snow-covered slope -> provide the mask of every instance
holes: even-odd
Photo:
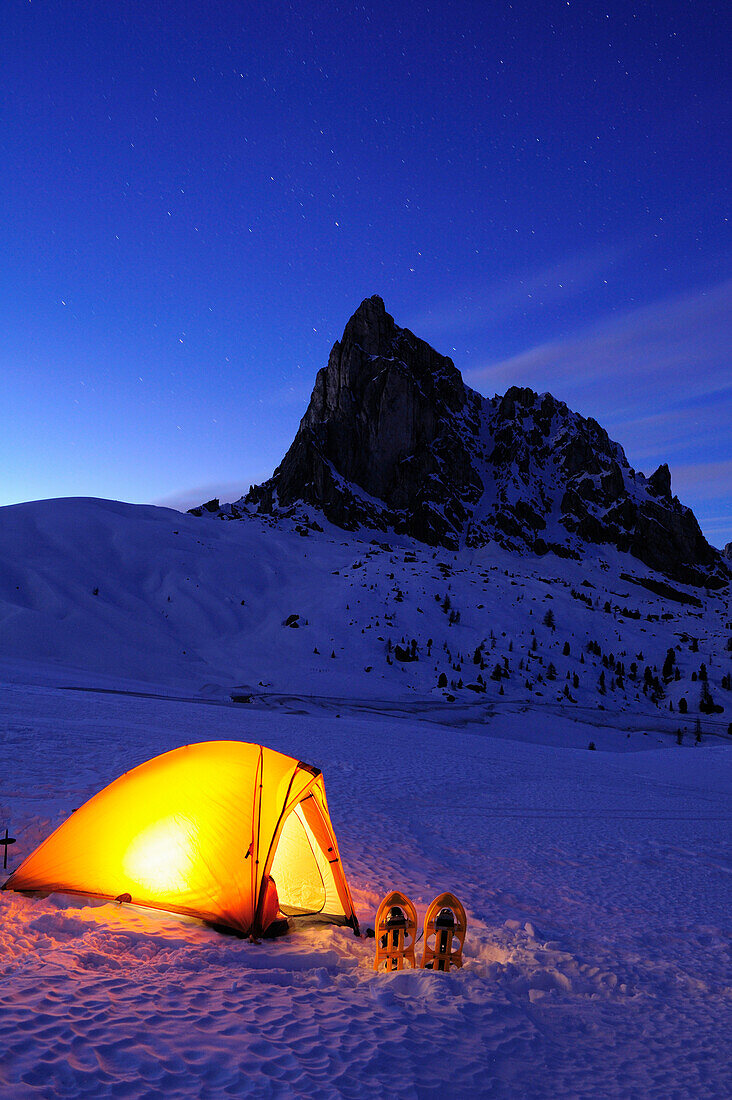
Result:
[[[554,555],[520,557],[494,544],[453,553],[404,537],[385,543],[381,534],[346,535],[335,526],[316,532],[292,522],[251,515],[239,524],[185,516],[170,510],[85,499],[67,499],[0,509],[0,660],[47,664],[58,683],[121,681],[169,686],[192,695],[242,696],[284,692],[395,703],[406,700],[427,708],[468,707],[475,713],[506,715],[529,704],[581,717],[588,708],[649,717],[675,732],[685,699],[689,721],[698,714],[704,674],[713,705],[725,710],[700,715],[709,727],[725,732],[732,712],[729,596],[669,583],[611,547],[598,548],[583,562]]]
[[[421,917],[437,892],[453,889],[468,907],[466,965],[460,973],[373,974],[373,942],[336,928],[304,929],[266,946],[240,942],[193,922],[119,906],[0,893],[0,1096],[429,1096],[718,1098],[730,1078],[728,952],[730,781],[731,620],[727,595],[669,583],[612,547],[596,547],[586,560],[515,555],[494,543],[454,552],[398,537],[249,515],[240,524],[106,501],[82,499],[39,502],[0,510],[0,823],[18,840],[8,853],[11,868],[80,803],[129,767],[177,745],[222,737],[261,742],[323,768],[332,818],[360,920],[366,928],[386,890],[399,887],[415,900]],[[699,712],[701,663],[718,713]]]
[[[55,896],[42,900],[0,892],[0,1096],[16,1097],[363,1097],[620,1098],[717,1100],[726,1093],[732,1067],[729,1038],[730,746],[710,737],[663,749],[657,734],[632,733],[649,751],[622,754],[586,751],[587,735],[611,742],[613,731],[585,725],[583,747],[571,747],[577,726],[552,712],[526,710],[514,718],[516,734],[529,727],[541,745],[493,736],[493,724],[463,710],[371,712],[356,701],[330,706],[297,697],[242,706],[44,687],[38,668],[35,687],[22,684],[16,668],[13,684],[0,679],[0,827],[9,824],[18,843],[9,851],[11,868],[81,802],[126,769],[174,746],[204,739],[233,738],[268,744],[323,768],[332,818],[362,927],[372,924],[377,903],[393,887],[406,891],[422,915],[435,894],[450,888],[466,903],[469,923],[463,971],[447,975],[418,971],[375,976],[372,939],[356,939],[349,930],[318,927],[260,946],[221,935],[197,923],[133,908]]]

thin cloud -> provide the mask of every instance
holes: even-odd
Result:
[[[536,271],[528,272],[507,281],[465,291],[462,295],[445,300],[434,307],[411,319],[409,327],[418,333],[434,338],[447,334],[462,335],[491,326],[501,325],[519,311],[538,308],[575,297],[583,292],[620,261],[626,250],[619,247],[597,249],[572,256]]]
[[[720,549],[724,548],[728,544],[732,544],[732,521],[727,517],[711,517],[701,516],[696,512],[697,518],[708,542],[712,545]]]
[[[724,459],[730,450],[730,420],[732,401],[720,394],[717,399],[711,398],[701,405],[674,406],[647,416],[631,418],[609,414],[601,421],[613,438],[620,439],[628,451],[633,454],[635,462],[652,461],[662,452],[661,461],[673,461],[682,465],[705,464],[714,465],[720,453]]]
[[[605,321],[577,336],[540,345],[511,358],[489,364],[466,373],[466,380],[477,388],[493,387],[499,392],[512,384],[527,385],[541,391],[548,389],[569,402],[585,401],[616,416],[623,410],[631,414],[650,400],[657,406],[717,392],[726,401],[732,393],[732,373],[729,367],[729,349],[732,344],[732,279],[709,289],[660,302]]]
[[[675,466],[672,472],[678,486],[684,490],[695,493],[697,497],[707,500],[717,500],[732,497],[732,459],[726,459],[718,461],[694,463]],[[732,523],[732,516],[728,515],[727,519]]]
[[[732,458],[720,460],[673,464],[671,470],[673,492],[687,505],[692,508],[708,540],[714,545],[723,546],[732,540]]]
[[[235,482],[215,482],[177,492],[150,502],[155,506],[171,508],[183,512],[200,505],[212,499],[217,498],[223,503],[237,500],[248,492],[250,485],[259,484],[271,476],[271,470],[250,479],[244,478]]]
[[[732,379],[729,356],[732,345],[732,279],[709,288],[667,300],[611,318],[571,338],[542,344],[521,354],[466,373],[466,382],[483,392],[503,392],[511,385],[528,386],[540,392],[549,391],[584,415],[593,415],[623,446],[631,464],[650,472],[663,462],[670,462],[674,491],[684,503],[693,508],[706,535],[717,545],[732,538],[732,519],[720,520],[719,514],[730,501],[729,487],[732,481]]]

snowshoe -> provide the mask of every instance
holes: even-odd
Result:
[[[393,891],[384,898],[378,909],[375,925],[376,953],[373,970],[391,971],[402,970],[408,965],[412,968],[416,968],[415,955],[415,947],[417,923],[417,914],[414,904],[404,895],[397,891]]]
[[[452,893],[443,893],[432,902],[425,917],[424,928],[424,948],[420,968],[445,971],[462,966],[462,953],[467,927],[467,921],[465,911],[459,900]]]

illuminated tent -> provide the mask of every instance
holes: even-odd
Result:
[[[271,749],[235,741],[214,741],[177,748],[127,772],[85,803],[30,855],[4,884],[3,889],[49,892],[56,891],[102,897],[190,915],[249,934],[261,935],[277,916],[277,903],[286,916],[308,915],[359,929],[328,811],[321,771]]]

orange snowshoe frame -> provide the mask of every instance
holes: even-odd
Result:
[[[376,955],[374,963],[374,970],[394,971],[403,969],[408,965],[412,968],[416,968],[415,955],[415,948],[417,924],[417,913],[414,904],[403,894],[394,890],[386,896],[381,903],[377,912],[375,925]]]
[[[447,971],[454,967],[462,967],[462,953],[467,927],[466,913],[460,901],[451,893],[446,892],[438,896],[431,904],[425,916],[424,929],[424,948],[420,968]],[[440,917],[442,910],[448,910],[451,918],[441,921]]]

